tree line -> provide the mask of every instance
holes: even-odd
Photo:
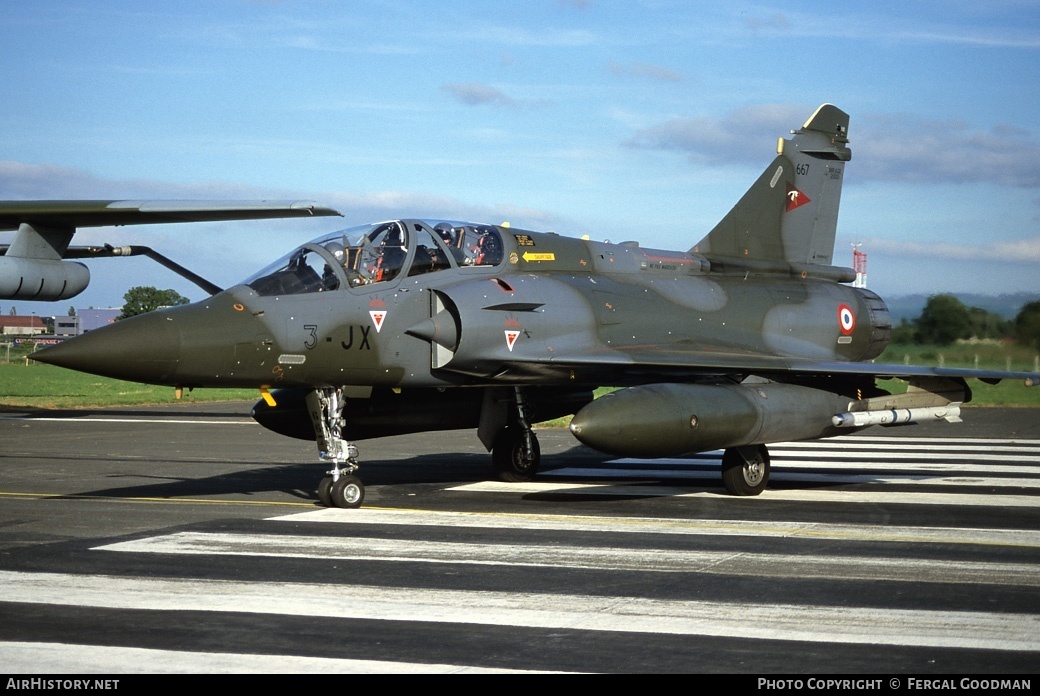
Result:
[[[129,289],[124,295],[124,303],[119,320],[142,314],[162,308],[188,304],[190,300],[172,289],[159,289],[149,286],[136,286]]]
[[[1023,306],[1014,319],[1008,320],[995,313],[976,307],[967,306],[956,297],[949,294],[938,294],[929,298],[920,316],[913,320],[903,320],[893,331],[893,342],[905,344],[949,345],[958,340],[977,339],[1014,340],[1024,345],[1040,349],[1040,301],[1031,302]]]

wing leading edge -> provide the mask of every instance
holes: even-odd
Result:
[[[0,299],[20,299],[50,301],[72,298],[89,284],[89,270],[82,264],[65,260],[73,236],[79,227],[89,227],[265,219],[341,215],[336,210],[308,201],[218,201],[76,200],[54,201],[29,200],[25,201],[0,201],[0,230],[17,230],[13,241],[7,249],[0,248]],[[204,282],[204,287],[211,292],[217,287]]]
[[[661,380],[694,381],[720,375],[752,375],[784,381],[802,378],[815,378],[856,376],[905,379],[934,377],[960,379],[978,379],[992,384],[1007,379],[1022,380],[1026,386],[1040,386],[1040,373],[1013,371],[833,361],[812,361],[794,357],[640,348],[607,349],[582,355],[556,356],[542,360],[511,360],[508,364],[519,371],[528,372],[540,366],[557,370],[569,370],[577,373],[610,374],[624,382],[627,376],[644,383],[648,375],[659,375]]]
[[[320,216],[342,216],[338,211],[310,201],[265,200],[257,201],[153,200],[27,200],[23,201],[0,201],[0,230],[14,230],[25,224],[64,228],[195,222],[263,219]]]

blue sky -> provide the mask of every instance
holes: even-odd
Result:
[[[633,239],[656,248],[688,249],[712,228],[771,160],[777,138],[796,128],[823,102],[848,111],[853,159],[846,171],[835,260],[850,266],[853,241],[869,253],[868,284],[885,297],[915,293],[1040,291],[1040,2],[700,2],[661,0],[396,1],[165,0],[161,3],[77,0],[4,1],[1,16],[0,198],[297,198],[321,201],[344,212],[344,218],[82,230],[75,241],[148,244],[221,285],[231,285],[303,241],[337,228],[400,216],[460,218],[618,241]],[[130,285],[172,287],[195,300],[204,293],[146,260],[93,260],[91,288],[67,305],[118,306]],[[64,313],[65,306],[3,302],[0,311]]]

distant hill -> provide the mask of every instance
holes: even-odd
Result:
[[[977,307],[999,315],[1006,319],[1014,319],[1023,306],[1027,303],[1040,300],[1040,293],[1023,293],[992,295],[951,293],[968,307]],[[898,324],[904,319],[911,321],[920,316],[930,295],[916,294],[912,295],[885,297],[884,299],[892,315],[894,323]]]

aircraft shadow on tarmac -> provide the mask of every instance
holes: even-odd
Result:
[[[674,488],[676,495],[693,491],[712,493],[729,500],[720,478],[705,474],[703,466],[712,462],[690,458],[690,464],[701,464],[699,473],[683,476],[683,466],[674,462],[662,467],[651,462],[626,466],[613,475],[608,464],[612,458],[576,444],[569,450],[544,456],[542,471],[534,480],[604,486],[602,495],[586,487],[580,493],[566,490],[525,492],[521,497],[526,500],[561,502],[661,498],[663,488]],[[231,495],[248,496],[267,493],[282,493],[303,501],[317,501],[317,492],[299,485],[313,480],[317,465],[311,462],[291,464],[265,464],[258,462],[255,468],[209,476],[178,476],[174,470],[163,474],[116,474],[115,478],[151,479],[152,482],[80,492],[74,495],[119,498],[192,498]],[[365,471],[369,485],[462,485],[492,480],[494,476],[486,455],[478,452],[428,454],[382,461],[375,457],[366,462]],[[846,487],[849,482],[836,478],[835,482],[794,480],[770,482],[773,490],[808,490]],[[850,468],[847,473],[857,473],[857,485],[868,485],[881,479]],[[640,465],[648,468],[645,475],[633,474]],[[920,478],[909,470],[904,474],[910,479]],[[811,467],[794,467],[798,472],[811,471]],[[887,472],[885,478],[890,479],[894,472]],[[669,470],[662,476],[661,468]]]

